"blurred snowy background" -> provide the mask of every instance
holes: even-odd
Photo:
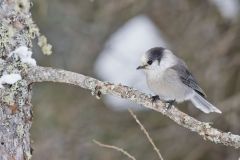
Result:
[[[100,54],[98,58],[95,63],[95,72],[101,79],[115,83],[120,83],[126,85],[131,86],[142,91],[146,93],[151,93],[146,84],[145,77],[141,71],[137,71],[136,69],[140,64],[140,58],[143,53],[154,46],[159,46],[168,47],[160,32],[154,24],[148,17],[143,15],[140,15],[133,18],[128,21],[109,38],[106,43],[103,50]],[[126,109],[133,106],[136,110],[136,105],[124,100],[110,96],[106,96],[105,101],[107,105],[112,107],[117,110]]]
[[[59,0],[34,0],[32,11],[35,21],[53,46],[54,54],[48,58],[40,53],[39,48],[35,47],[34,56],[40,65],[61,68],[89,75],[107,81],[128,85],[152,95],[147,86],[142,72],[136,70],[142,54],[151,47],[162,46],[172,49],[179,57],[184,59],[207,94],[209,100],[223,111],[222,115],[211,114],[205,115],[187,103],[182,104],[177,107],[200,120],[213,122],[216,127],[222,130],[240,134],[239,117],[240,109],[240,15],[239,10],[240,0],[210,0],[206,1],[192,0],[123,0],[119,1],[113,0],[71,0],[67,1]],[[72,86],[67,86],[60,84],[51,84],[47,83],[35,85],[33,100],[35,117],[32,131],[34,151],[33,159],[59,159],[78,159],[85,160],[96,159],[100,160],[125,159],[123,155],[110,150],[102,149],[92,143],[92,139],[122,147],[136,156],[138,160],[155,159],[155,154],[132,118],[126,110],[130,107],[139,110],[138,116],[150,133],[166,160],[193,160],[210,159],[227,160],[238,159],[240,153],[234,149],[204,141],[198,136],[180,127],[162,115],[153,111],[147,110],[140,106],[114,97],[105,96],[100,100],[96,100],[88,91]]]

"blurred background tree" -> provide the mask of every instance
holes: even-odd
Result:
[[[99,75],[94,69],[95,63],[100,58],[103,51],[106,47],[107,41],[126,24],[137,16],[142,15],[146,16],[154,25],[158,29],[161,36],[167,43],[168,47],[185,60],[208,95],[209,99],[223,111],[223,115],[205,115],[186,103],[177,107],[200,120],[214,122],[214,126],[222,130],[240,134],[239,120],[240,106],[240,31],[239,0],[233,0],[210,0],[206,1],[192,0],[123,0],[119,1],[113,0],[70,0],[66,1],[60,0],[35,0],[32,11],[35,21],[53,46],[53,56],[47,57],[41,54],[39,48],[35,47],[35,56],[39,65],[57,67],[93,76],[104,79],[104,75]],[[44,159],[59,160],[64,159],[77,159],[86,160],[90,159],[107,160],[126,158],[122,154],[100,148],[91,142],[93,138],[103,142],[123,147],[139,159],[157,159],[151,147],[128,112],[124,110],[116,111],[106,105],[103,100],[96,100],[88,91],[71,86],[67,86],[60,84],[39,84],[34,87],[33,103],[34,107],[34,124],[32,130],[33,145],[34,149],[33,160]],[[140,110],[137,114],[156,142],[164,158],[168,160],[217,159],[231,160],[240,158],[240,151],[203,141],[200,137],[179,126],[160,114],[152,111]],[[143,39],[149,36],[145,32],[141,34]],[[128,68],[136,72],[134,68]],[[140,54],[131,52],[129,54]]]

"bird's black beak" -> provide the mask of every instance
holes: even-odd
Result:
[[[139,70],[140,69],[145,69],[146,65],[141,65],[143,66],[139,66],[135,69]]]

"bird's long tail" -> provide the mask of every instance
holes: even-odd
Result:
[[[220,110],[207,101],[207,100],[197,93],[194,93],[194,95],[191,99],[191,101],[195,106],[196,107],[202,111],[206,113],[214,112],[221,113],[223,113]]]

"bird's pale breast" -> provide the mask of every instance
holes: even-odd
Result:
[[[166,71],[158,73],[153,73],[154,71],[148,73],[147,76],[147,82],[150,89],[161,98],[165,100],[176,100],[177,102],[181,102],[188,99],[191,95],[193,91],[189,87],[182,83],[177,74],[174,70],[168,69]]]

